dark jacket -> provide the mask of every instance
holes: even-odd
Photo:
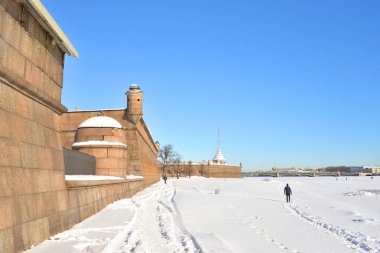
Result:
[[[284,194],[289,195],[293,194],[292,193],[291,188],[287,185],[284,189]]]

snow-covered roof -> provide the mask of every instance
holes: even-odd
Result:
[[[87,141],[83,142],[76,142],[71,146],[74,147],[79,147],[96,146],[114,146],[127,147],[127,145],[123,143],[119,142],[100,141],[99,141]]]
[[[138,84],[131,84],[129,90],[131,92],[140,92],[140,89]]]
[[[107,116],[97,116],[88,119],[81,123],[78,127],[79,128],[97,127],[100,128],[122,128],[122,126],[119,122],[112,118]]]

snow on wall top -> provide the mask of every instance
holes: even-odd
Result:
[[[114,119],[110,117],[104,116],[95,116],[97,117],[93,117],[86,120],[79,125],[78,128],[94,127],[105,128],[122,128],[122,126],[119,122]]]
[[[108,176],[90,175],[65,175],[65,180],[70,181],[80,181],[82,180],[87,181],[92,180],[90,181],[97,180],[122,180],[125,178],[112,176]]]
[[[99,141],[87,141],[83,142],[76,142],[71,146],[74,147],[78,147],[95,146],[118,146],[127,147],[127,145],[123,143],[119,142],[100,141]]]

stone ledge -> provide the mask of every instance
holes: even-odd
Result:
[[[33,86],[21,77],[11,72],[0,67],[0,82],[1,82],[18,91],[24,95],[45,106],[51,109],[60,115],[65,112],[67,112],[67,108],[60,103],[56,101],[52,100],[52,98],[40,92],[33,91],[30,87]]]
[[[134,179],[130,179],[114,180],[70,180],[66,180],[66,184],[68,189],[84,188],[95,187],[104,185],[121,184],[126,183],[143,181],[143,178],[138,178]]]

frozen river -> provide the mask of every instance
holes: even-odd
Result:
[[[34,253],[59,252],[145,252],[150,253],[191,252],[213,252],[217,253],[232,252],[261,252],[302,252],[306,253],[321,252],[345,253],[350,252],[380,252],[380,177],[350,177],[346,178],[323,177],[305,178],[299,177],[223,179],[194,178],[169,179],[166,186],[162,181],[139,193],[132,198],[116,202],[105,209],[66,232],[60,234],[27,252]],[[287,182],[293,190],[291,203],[287,205],[283,191]],[[219,190],[219,194],[215,194],[215,190]]]

